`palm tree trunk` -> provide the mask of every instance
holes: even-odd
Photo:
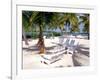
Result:
[[[27,39],[23,28],[22,27],[22,32],[23,40],[24,40],[26,45],[29,45]]]
[[[39,26],[40,31],[39,35],[39,39],[37,45],[40,50],[40,54],[45,53],[45,48],[43,36],[42,26]]]

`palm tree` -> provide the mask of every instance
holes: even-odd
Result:
[[[40,53],[44,53],[45,51],[45,46],[43,36],[43,31],[46,27],[47,26],[50,28],[54,28],[52,29],[56,28],[54,29],[59,28],[61,29],[61,32],[64,28],[65,23],[67,25],[71,24],[70,25],[74,27],[71,27],[71,31],[72,29],[73,31],[77,29],[78,25],[78,20],[75,14],[73,13],[63,13],[49,12],[35,12],[37,11],[33,12],[35,11],[29,11],[31,12],[27,11],[26,10],[27,14],[26,16],[28,17],[27,21],[28,19],[27,23],[28,21],[28,28],[29,26],[32,27],[34,23],[39,29],[39,37],[38,35],[39,39],[37,45],[39,47],[40,51]]]
[[[52,23],[54,27],[55,25],[57,29],[59,27],[61,31],[61,34],[64,29],[65,24],[69,29],[70,27],[70,32],[80,31],[79,30],[79,26],[78,28],[79,24],[78,25],[79,21],[79,18],[78,20],[77,14],[73,13],[55,13],[57,14],[53,17],[54,19],[53,18],[53,23]],[[66,30],[66,29],[65,28],[65,30]]]
[[[25,32],[26,29],[26,31],[29,30],[29,26],[28,28],[29,24],[29,13],[24,11],[22,11],[22,15],[23,13],[22,18],[22,34],[23,40],[24,40],[26,45],[28,45],[28,43]]]
[[[37,45],[39,47],[40,51],[40,53],[44,53],[45,51],[45,46],[43,36],[43,29],[46,28],[47,24],[48,26],[51,20],[49,19],[51,19],[53,14],[48,12],[32,12],[32,14],[30,18],[30,26],[32,26],[32,24],[36,24],[34,25],[38,26],[39,30],[39,37],[38,35],[39,39]]]
[[[66,21],[66,25],[69,29],[70,27],[70,32],[80,31],[79,30],[78,26],[79,24],[78,25],[79,21],[76,13],[66,13],[65,15]]]
[[[22,34],[23,40],[24,40],[26,45],[30,45],[29,44],[26,37],[25,32],[22,26]]]
[[[83,23],[84,25],[83,31],[88,33],[88,40],[89,38],[89,24],[90,26],[89,18],[89,14],[83,14],[85,15],[81,15],[80,18],[81,19],[80,24]]]
[[[53,13],[53,16],[51,20],[52,20],[50,24],[49,23],[50,28],[55,29],[59,28],[61,31],[62,34],[62,30],[63,32],[65,22],[64,15],[63,13]]]

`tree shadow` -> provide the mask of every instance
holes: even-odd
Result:
[[[90,57],[89,51],[89,47],[84,47],[83,45],[79,45],[77,49],[78,53],[82,54],[86,56]]]
[[[36,46],[31,46],[27,48],[22,48],[22,50],[29,51],[39,51],[39,48],[35,45]],[[45,48],[47,52],[47,54],[52,54],[47,51],[50,50],[55,49],[53,48],[57,46],[53,46],[51,47],[45,47]]]
[[[46,47],[45,46],[46,50],[50,50],[55,49],[53,48],[57,46],[53,46],[51,47]]]
[[[81,66],[81,62],[80,64],[73,56],[72,59],[73,57],[73,62],[74,66]]]
[[[27,48],[22,48],[23,50],[30,51],[39,51],[38,47],[36,46],[31,46]]]
[[[82,58],[82,56],[86,56],[88,59],[90,56],[89,51],[89,47],[84,47],[84,45],[79,45],[77,49],[77,53],[74,53],[72,57],[73,59],[74,66],[85,66],[78,60],[81,59],[85,60],[86,59]],[[78,55],[79,56],[77,56],[77,55]],[[76,59],[77,58],[77,61]]]

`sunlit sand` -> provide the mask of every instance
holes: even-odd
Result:
[[[49,64],[41,63],[41,61],[42,57],[40,56],[39,51],[36,46],[36,44],[38,40],[39,39],[33,39],[35,40],[30,40],[29,43],[28,47],[27,44],[26,46],[23,40],[23,68],[26,69],[33,69],[48,68],[53,68],[66,67],[81,66],[88,66],[89,64],[89,40],[87,39],[79,39],[79,48],[78,48],[76,53],[72,55],[73,54],[63,54],[63,56],[60,60],[53,62],[55,63]],[[54,42],[59,42],[59,38],[57,37],[54,38],[56,39],[46,39],[44,40],[45,44],[45,46],[49,48],[50,47],[56,46],[58,45],[51,43]]]

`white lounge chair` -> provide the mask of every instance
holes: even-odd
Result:
[[[72,38],[67,38],[65,42],[64,38],[61,37],[59,43],[60,44],[64,46],[66,47],[64,48],[68,51],[66,52],[69,53],[73,54],[76,50],[77,47],[79,43],[78,39]]]
[[[49,51],[54,54],[45,54],[41,56],[42,58],[41,62],[43,63],[50,64],[57,61],[61,59],[64,53],[66,52],[65,47],[58,49],[55,48],[56,50]]]
[[[64,44],[65,46],[69,46],[70,40],[68,37]]]
[[[72,54],[75,52],[77,47],[78,47],[79,41],[75,39],[70,40],[70,43],[68,44],[66,44],[67,49],[67,53]]]

